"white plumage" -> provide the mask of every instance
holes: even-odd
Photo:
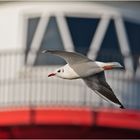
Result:
[[[120,108],[124,108],[124,107],[115,95],[113,91],[106,81],[104,73],[104,70],[109,70],[117,68],[122,68],[122,66],[117,62],[111,62],[105,63],[103,62],[93,61],[85,56],[81,54],[72,52],[61,51],[55,50],[45,50],[41,52],[44,53],[50,53],[58,56],[61,57],[66,60],[67,64],[64,66],[56,70],[48,75],[48,77],[52,76],[56,76],[65,79],[77,79],[81,78],[87,85],[90,88],[96,93],[104,99],[114,104],[114,103],[120,106]]]

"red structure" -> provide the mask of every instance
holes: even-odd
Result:
[[[26,108],[3,110],[0,111],[0,138],[140,138],[140,112],[128,110],[115,109],[99,109],[83,108],[53,107],[48,107],[44,108],[43,107],[39,108]]]

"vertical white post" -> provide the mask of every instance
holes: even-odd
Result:
[[[60,32],[61,37],[66,51],[74,51],[74,46],[70,33],[66,20],[66,19],[62,13],[58,13],[57,15],[56,13],[56,17],[58,25]]]
[[[40,20],[39,22],[35,33],[31,44],[31,51],[29,51],[27,59],[27,64],[31,65],[31,67],[34,63],[36,58],[36,53],[39,49],[40,45],[44,35],[46,27],[47,27],[49,20],[49,16],[45,14],[42,14],[41,18],[40,16]]]
[[[110,20],[110,16],[108,15],[103,15],[103,17],[101,17],[101,20],[98,26],[94,36],[93,37],[92,41],[91,42],[90,48],[88,53],[88,57],[93,60],[95,60],[99,50],[104,37],[108,26]]]
[[[130,77],[133,76],[134,73],[133,64],[132,58],[129,45],[126,32],[125,29],[125,27],[121,16],[119,14],[116,18],[115,16],[114,22],[115,20],[115,25],[118,38],[118,39],[120,46],[121,51],[123,56],[124,56],[124,63],[126,68],[126,72]]]

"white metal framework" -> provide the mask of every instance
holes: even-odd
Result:
[[[95,33],[91,40],[89,49],[88,53],[88,57],[94,60],[99,52],[101,45],[106,34],[110,21],[113,20],[117,35],[121,52],[124,57],[124,63],[127,71],[107,71],[106,76],[108,82],[117,96],[123,103],[126,107],[131,108],[140,109],[139,94],[139,79],[130,79],[128,75],[133,75],[133,64],[131,54],[127,37],[122,17],[119,12],[112,8],[101,5],[92,4],[84,3],[55,3],[29,2],[27,3],[8,5],[4,7],[0,7],[0,14],[1,18],[0,27],[0,38],[2,38],[0,42],[0,48],[1,50],[2,46],[5,51],[0,50],[0,108],[8,106],[18,107],[23,106],[36,106],[59,105],[82,106],[109,106],[111,105],[103,101],[95,95],[91,94],[93,92],[87,87],[84,84],[81,80],[74,80],[74,81],[58,79],[59,78],[53,79],[47,78],[47,74],[52,71],[58,66],[52,66],[44,67],[40,66],[32,67],[37,57],[38,57],[36,53],[32,53],[31,49],[32,50],[37,52],[40,48],[41,44],[46,28],[48,28],[51,17],[55,17],[57,25],[65,50],[70,51],[74,51],[74,45],[67,22],[65,17],[77,17],[86,18],[101,19],[100,20]],[[31,43],[31,48],[27,56],[27,62],[31,67],[29,67],[21,63],[21,59],[26,55],[24,51],[27,46],[27,37],[28,23],[29,19],[36,18],[40,17],[38,24]],[[137,67],[136,75],[140,75],[140,67]],[[6,47],[10,50],[11,49],[13,51],[8,51],[5,49]],[[9,16],[11,21],[9,22]],[[17,49],[20,49],[19,53]],[[140,66],[140,60],[138,65]],[[21,50],[21,45],[23,50]]]
[[[33,40],[31,44],[31,50],[35,50],[38,51],[40,46],[41,41],[42,41],[45,30],[48,24],[48,22],[51,16],[55,16],[57,20],[57,25],[60,32],[60,33],[65,50],[70,51],[74,51],[74,44],[73,44],[71,35],[65,17],[70,17],[95,18],[99,18],[100,20],[99,24],[90,44],[90,48],[88,53],[88,57],[94,60],[95,60],[99,50],[109,24],[110,20],[113,19],[114,21],[120,48],[121,52],[124,57],[124,64],[126,68],[126,73],[130,75],[132,75],[134,72],[132,59],[126,32],[125,31],[123,20],[119,12],[109,7],[93,4],[95,5],[91,5],[85,4],[86,5],[81,4],[77,5],[78,4],[62,5],[57,4],[52,5],[50,4],[45,7],[42,5],[37,6],[37,5],[32,6],[32,10],[27,8],[26,13],[24,10],[23,15],[24,16],[25,16],[27,20],[30,18],[40,15],[40,19],[35,33],[33,37]],[[37,56],[29,51],[27,59],[27,64],[32,65],[33,65]],[[28,25],[24,25],[25,28]],[[27,30],[26,28],[24,31]],[[26,20],[25,23],[27,23]]]

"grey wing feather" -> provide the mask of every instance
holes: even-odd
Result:
[[[63,58],[64,60],[65,58],[65,61],[71,65],[78,63],[89,61],[91,60],[89,59],[85,56],[81,54],[73,52],[69,52],[56,50],[43,50],[42,53],[50,53]]]
[[[84,82],[88,85],[88,87],[95,91],[97,93],[111,101],[115,103],[120,105],[121,108],[124,108],[122,104],[120,102],[115,95],[113,91],[106,81],[105,77],[104,72],[100,72],[100,73],[94,75],[90,77],[84,78],[83,77]]]

